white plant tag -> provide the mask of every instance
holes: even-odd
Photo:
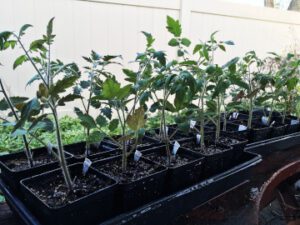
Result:
[[[233,112],[232,116],[233,116],[234,119],[237,119],[239,114],[238,112]]]
[[[86,158],[85,159],[83,163],[83,175],[85,176],[88,170],[92,163],[92,161],[90,159]]]
[[[172,152],[174,156],[175,155],[176,155],[177,152],[180,147],[180,144],[176,141],[175,141]]]
[[[271,128],[275,123],[275,121],[273,121],[270,125]]]
[[[233,119],[232,118],[231,114],[229,117],[229,120]]]
[[[190,127],[192,130],[195,126],[196,125],[196,121],[192,120],[190,120]]]
[[[268,117],[264,116],[262,116],[261,121],[263,125],[267,125],[268,123]]]
[[[247,127],[243,125],[239,125],[238,130],[238,131],[242,131],[247,130]]]
[[[196,137],[196,144],[200,144],[201,139],[201,135],[199,134],[197,134]]]
[[[47,151],[49,155],[51,155],[53,150],[53,146],[51,142],[48,142],[47,145]]]
[[[292,119],[290,123],[290,125],[294,125],[299,124],[299,120]]]
[[[140,151],[136,150],[134,154],[134,161],[139,161],[142,155],[142,153]]]

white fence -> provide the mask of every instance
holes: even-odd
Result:
[[[298,48],[300,33],[300,13],[283,11],[274,9],[253,7],[215,0],[90,0],[0,0],[0,31],[7,30],[16,30],[25,23],[33,24],[34,28],[27,31],[26,39],[37,38],[45,31],[45,25],[51,17],[55,16],[54,31],[57,35],[54,50],[54,57],[59,58],[66,62],[74,61],[83,64],[81,56],[86,55],[93,49],[101,54],[121,54],[123,58],[123,65],[130,67],[135,66],[127,63],[135,58],[136,53],[144,49],[145,41],[140,31],[146,31],[152,33],[156,39],[155,47],[166,51],[169,57],[175,57],[175,51],[166,45],[170,36],[165,28],[167,15],[180,19],[184,30],[184,34],[194,42],[200,39],[204,40],[208,38],[211,33],[218,30],[217,38],[221,40],[233,40],[236,45],[228,49],[226,54],[219,54],[216,58],[218,62],[223,63],[233,57],[242,55],[249,50],[254,50],[263,56],[266,52],[273,51],[281,53]],[[13,60],[21,53],[8,51],[0,54],[0,61],[4,66],[0,66],[0,77],[3,78],[11,95],[35,94],[32,87],[25,88],[25,83],[34,73],[29,64],[13,72],[12,67]],[[119,74],[121,80],[123,76],[119,67],[111,68]],[[66,113],[72,111],[72,107],[68,106]]]

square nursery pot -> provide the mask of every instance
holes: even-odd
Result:
[[[51,170],[56,169],[59,165],[58,160],[53,156],[49,156],[48,152],[46,148],[38,148],[32,150],[33,158],[36,164],[35,166],[31,168],[28,166],[27,159],[25,152],[21,151],[10,154],[0,156],[0,166],[1,172],[0,176],[9,187],[14,191],[16,195],[21,196],[20,189],[20,180],[29,177]],[[22,161],[19,161],[19,166],[24,165],[20,168],[13,166],[13,161],[18,159]],[[72,155],[66,152],[65,151],[66,160],[69,161],[72,159]]]
[[[191,138],[191,139],[181,143],[181,147],[188,149],[201,155],[204,156],[204,163],[203,168],[204,172],[203,174],[205,178],[210,177],[208,176],[214,175],[223,171],[225,167],[223,166],[228,164],[226,161],[232,162],[232,160],[234,153],[232,149],[232,147],[221,144],[216,144],[212,143],[212,140],[205,140],[205,145],[207,150],[201,150],[200,148],[200,144],[196,144],[196,138]]]
[[[245,120],[237,120],[233,122],[227,121],[226,126],[225,132],[230,135],[238,137],[245,140],[248,140],[249,130],[250,129],[240,130],[239,131],[240,126],[246,126],[247,128],[247,121]],[[222,130],[224,127],[224,122],[222,125]]]
[[[300,130],[300,126],[299,119],[297,117],[293,116],[287,116],[285,119],[285,124],[287,124],[286,130],[286,134],[291,134],[297,132],[299,132]]]
[[[255,142],[269,139],[271,137],[272,127],[267,126],[262,124],[263,123],[258,122],[254,122],[253,124],[252,122],[252,127],[249,134],[249,141],[251,142]]]
[[[43,225],[66,225],[97,224],[113,215],[113,210],[114,194],[118,183],[113,179],[106,175],[90,168],[85,176],[82,175],[82,163],[78,163],[69,166],[70,174],[76,186],[73,193],[68,193],[68,199],[65,198],[67,189],[63,178],[61,169],[50,171],[21,181],[21,189],[25,197],[25,202],[29,209],[33,212]],[[91,188],[88,191],[87,187]]]
[[[104,141],[100,142],[91,144],[90,148],[90,152],[88,156],[86,157],[92,160],[98,160],[118,155],[121,153],[118,149],[118,146],[108,142]],[[83,162],[86,156],[86,152],[85,148],[86,142],[81,142],[77,143],[74,143],[69,145],[65,145],[64,148],[65,151],[73,155],[73,163],[79,162]]]
[[[235,162],[239,160],[242,155],[246,145],[247,145],[248,141],[248,140],[243,137],[243,135],[239,135],[239,133],[236,133],[232,134],[231,132],[221,131],[220,137],[218,143],[226,146],[230,146],[232,149],[233,154],[232,158],[225,161],[224,162],[223,166],[227,168],[231,165],[230,164]]]
[[[176,156],[171,161],[170,165],[168,165],[166,154],[166,146],[159,146],[161,147],[156,147],[148,150],[144,152],[144,157],[152,161],[160,164],[168,168],[166,181],[165,186],[165,193],[168,194],[177,191],[194,184],[201,180],[201,176],[203,175],[203,169],[202,171],[204,157],[200,154],[196,153],[184,148],[180,147],[177,152]],[[170,144],[170,149],[172,153],[173,146]]]
[[[271,138],[282,136],[286,134],[286,130],[288,125],[276,122],[274,123],[276,124],[272,125],[271,134]]]
[[[152,201],[161,197],[162,197],[164,189],[164,182],[167,174],[167,170],[164,166],[160,165],[142,157],[137,162],[133,160],[133,156],[128,158],[127,167],[127,171],[123,173],[121,167],[122,155],[98,161],[93,164],[92,167],[99,171],[109,175],[118,181],[118,188],[116,196],[115,211],[119,213],[128,211],[136,208]]]

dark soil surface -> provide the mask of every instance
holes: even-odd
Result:
[[[195,160],[196,158],[182,154],[178,153],[174,158],[172,155],[171,160],[169,165],[168,163],[167,156],[164,154],[162,154],[159,152],[155,153],[153,153],[145,156],[145,158],[165,166],[168,167],[178,167],[186,164],[190,162]]]
[[[241,141],[237,139],[233,138],[229,137],[231,138],[222,136],[220,137],[218,142],[220,143],[229,146],[227,145],[232,145],[239,144]]]
[[[141,159],[138,161],[128,160],[127,164],[127,168],[126,172],[123,172],[122,169],[121,163],[121,159],[117,159],[119,160],[108,161],[110,162],[104,164],[97,167],[97,171],[98,170],[109,175],[117,180],[121,183],[129,183],[143,178],[151,175],[163,169],[159,164],[156,164],[145,161]]]
[[[100,154],[94,158],[93,157],[93,161],[95,161],[105,159],[112,157],[117,156],[121,154],[121,150],[112,150],[114,151],[109,151],[103,154]]]
[[[200,145],[196,144],[196,142],[190,141],[191,142],[186,142],[181,144],[181,146],[196,152],[200,153],[204,155],[211,155],[216,154],[228,149],[229,148],[221,145],[209,145],[204,147],[206,148],[202,149],[201,149]]]
[[[69,191],[61,174],[57,175],[43,182],[42,181],[36,182],[38,183],[28,185],[32,192],[36,194],[44,203],[51,207],[60,207],[72,202],[78,199],[88,195],[96,191],[104,188],[111,185],[114,182],[111,180],[99,178],[96,174],[88,173],[84,177],[81,172],[78,172],[74,178],[73,176],[74,190],[71,192]]]
[[[6,160],[4,162],[7,167],[14,171],[20,171],[25,170],[30,168],[27,158],[24,153],[24,155],[22,155],[17,158]],[[35,167],[38,166],[49,163],[57,161],[57,160],[54,156],[50,156],[46,151],[43,153],[35,156],[33,153],[34,165]],[[34,151],[33,152],[34,154]]]
[[[175,131],[177,132],[174,134],[172,133],[176,130],[169,128],[168,134],[170,141],[175,140],[179,140],[185,138],[189,137],[188,136],[184,134],[179,131]],[[146,135],[152,138],[160,141],[163,142],[163,141],[159,133],[159,130],[155,130],[155,131],[146,132],[148,133]]]
[[[154,140],[152,143],[152,141],[145,138],[141,139],[143,140],[139,140],[137,147],[137,148],[152,145],[150,144],[154,144]],[[130,139],[128,143],[127,142],[127,146],[131,146],[135,144],[135,139]],[[104,140],[109,143],[115,144],[112,140],[108,139]],[[116,137],[116,140],[119,140],[117,139],[121,137]]]

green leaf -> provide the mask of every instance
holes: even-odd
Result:
[[[147,42],[147,48],[150,48],[154,42],[155,40],[151,34],[144,31],[141,32],[145,35]]]
[[[113,118],[112,117],[112,111],[109,107],[105,107],[100,110],[102,114],[108,118],[109,119]]]
[[[82,80],[81,82],[80,80],[80,84],[81,88],[85,89],[89,87],[90,87],[90,81],[86,81]]]
[[[236,85],[247,90],[249,90],[249,86],[247,82],[246,84],[246,82],[242,80],[242,78],[237,76],[233,74],[228,76],[230,81],[233,85]]]
[[[181,26],[179,22],[179,20],[174,20],[172,17],[168,16],[167,17],[167,27],[166,27],[170,33],[172,33],[175,37],[179,37],[181,35],[182,31]]]
[[[177,51],[177,55],[180,57],[184,55],[184,52],[182,50],[178,49]]]
[[[66,89],[74,85],[76,81],[79,77],[75,75],[76,76],[71,76],[65,77],[62,79],[57,81],[54,85],[50,87],[49,94],[52,96],[57,96],[58,94],[66,91]]]
[[[161,65],[165,66],[166,64],[166,54],[162,51],[156,51],[153,55],[153,57],[159,61]]]
[[[172,38],[168,43],[168,45],[174,47],[174,46],[178,46],[179,44],[179,43],[176,38]]]
[[[28,132],[24,129],[17,129],[13,131],[12,134],[13,137],[26,135],[27,133]]]
[[[54,17],[50,19],[47,26],[47,35],[49,38],[52,34],[53,28],[53,23]]]
[[[153,113],[157,110],[161,108],[161,106],[159,102],[156,102],[152,104],[149,110],[149,111]]]
[[[116,130],[119,124],[119,120],[117,119],[113,119],[110,123],[108,128],[109,128],[110,131],[112,131]]]
[[[131,70],[127,69],[124,69],[122,70],[123,72],[128,78],[124,79],[130,82],[134,83],[136,82],[136,78],[137,76],[135,72]]]
[[[295,87],[296,87],[298,82],[298,78],[297,77],[293,77],[287,80],[287,87],[290,92],[292,90],[295,89]]]
[[[19,37],[23,36],[24,35],[26,30],[31,27],[33,26],[29,24],[26,24],[22,26],[19,31]]]
[[[102,132],[97,130],[93,130],[90,134],[87,139],[87,142],[90,143],[101,142],[104,138],[106,136],[105,133]]]
[[[71,102],[75,100],[76,99],[82,98],[81,97],[81,96],[74,94],[69,94],[65,96],[60,99],[59,98],[58,105],[60,106],[64,106],[66,102]]]
[[[198,52],[202,49],[203,45],[202,44],[198,44],[194,47],[193,54],[194,54]]]
[[[33,99],[26,103],[22,109],[21,112],[21,117],[19,121],[16,124],[13,131],[17,130],[18,129],[23,126],[28,119],[29,118],[33,115],[37,115],[40,111],[40,104],[37,98],[33,98]]]
[[[96,119],[96,123],[101,127],[107,126],[108,123],[105,117],[101,115],[99,115]]]
[[[110,100],[116,97],[117,97],[120,92],[120,83],[118,83],[115,79],[109,78],[108,79],[107,78],[103,84],[102,97],[106,99]]]
[[[117,93],[117,98],[121,100],[129,96],[131,92],[132,86],[130,83],[129,85],[127,85],[120,89],[118,95]]]
[[[35,51],[39,50],[44,51],[48,50],[44,47],[44,44],[46,41],[42,39],[38,39],[40,40],[36,40],[31,43],[29,48],[30,48],[31,51]]]
[[[223,42],[228,45],[234,45],[234,42],[230,40]]]
[[[224,51],[225,53],[226,49],[224,45],[223,45],[218,45],[220,49]]]
[[[127,120],[128,127],[133,130],[136,131],[144,127],[145,125],[145,114],[144,109],[145,108],[141,107],[137,109],[136,109],[132,115],[128,115]]]
[[[21,104],[25,104],[25,101],[29,100],[27,99],[29,98],[25,97],[13,96],[15,97],[10,97],[10,100],[15,107]],[[4,98],[0,101],[0,111],[4,111],[10,108],[9,107],[9,106]]]
[[[77,117],[80,119],[81,123],[84,127],[89,129],[96,128],[96,122],[94,120],[90,115],[86,114],[81,114]]]
[[[22,55],[18,57],[15,61],[13,65],[13,69],[15,69],[26,61],[27,61],[27,56],[26,55]]]
[[[191,41],[190,40],[186,38],[182,38],[181,43],[183,45],[187,47],[189,47],[191,43]]]
[[[203,48],[202,52],[204,57],[205,57],[206,60],[209,60],[209,55],[207,47],[204,45]]]

